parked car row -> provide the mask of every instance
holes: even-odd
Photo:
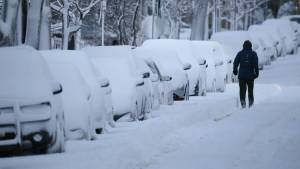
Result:
[[[210,41],[196,41],[165,39],[147,40],[140,47],[122,46],[88,47],[78,51],[59,50],[39,51],[27,46],[11,47],[0,48],[0,76],[1,80],[0,89],[0,152],[22,151],[31,150],[37,153],[64,152],[65,140],[78,140],[82,139],[91,140],[97,139],[97,135],[104,133],[110,128],[115,126],[115,121],[124,120],[134,121],[148,119],[150,111],[159,109],[161,105],[172,105],[175,100],[189,100],[190,96],[204,96],[209,92],[225,92],[227,83],[233,82],[236,78],[232,75],[233,61],[245,40],[252,40],[253,48],[258,53],[260,69],[263,69],[264,65],[268,65],[278,57],[297,52],[297,48],[300,44],[300,27],[298,23],[291,22],[288,17],[280,19],[266,21],[261,25],[252,25],[248,31],[234,31],[220,32],[213,34]]]
[[[224,48],[229,58],[234,59],[237,53],[241,48],[241,44],[246,40],[250,40],[253,44],[253,48],[258,55],[259,59],[259,67],[262,71],[265,65],[270,65],[272,61],[276,60],[278,57],[282,57],[288,54],[293,54],[297,53],[297,49],[300,45],[300,24],[295,22],[295,17],[285,17],[278,19],[270,19],[265,21],[259,25],[251,25],[247,31],[235,31],[217,32],[212,35],[211,40],[219,42]],[[232,81],[236,80],[232,75]],[[229,67],[232,68],[232,65]],[[297,17],[300,18],[300,16]]]

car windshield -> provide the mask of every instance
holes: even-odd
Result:
[[[47,65],[37,51],[23,47],[17,47],[13,48],[1,48],[0,51],[1,54],[0,59],[0,77],[1,81],[0,90],[0,97],[36,97],[45,96],[51,94],[50,85],[50,73],[46,70]]]

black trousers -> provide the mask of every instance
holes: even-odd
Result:
[[[249,106],[253,106],[252,105],[254,102],[254,97],[253,93],[254,85],[254,80],[241,80],[240,78],[239,82],[240,92],[240,99],[242,107],[245,107],[246,106],[246,102],[245,100],[247,88],[248,88],[248,92]]]

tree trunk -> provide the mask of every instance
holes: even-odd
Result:
[[[68,0],[65,0],[63,1],[64,5],[62,13],[63,13],[62,29],[63,33],[62,31],[63,36],[62,45],[62,49],[67,50],[68,48],[69,39],[69,35],[70,33],[68,29],[69,23],[69,18],[68,14],[69,10],[69,4]]]
[[[137,24],[137,20],[140,6],[141,4],[141,0],[137,0],[136,6],[133,19],[132,25],[133,31],[133,35],[132,46],[137,46],[136,39],[137,41],[137,32],[138,32],[136,24]]]
[[[44,0],[30,0],[29,6],[28,7],[27,26],[26,33],[26,37],[25,44],[28,45],[29,45],[37,49],[39,48],[40,36],[41,20],[41,16],[43,4]]]
[[[3,13],[4,17],[3,21],[0,17],[0,45],[3,46],[3,45],[7,46],[16,44],[15,40],[16,40],[15,36],[16,24],[16,19],[18,11],[18,7],[19,3],[18,0],[8,0],[4,2],[8,5],[5,5],[4,14]]]
[[[205,22],[207,18],[207,14],[208,0],[196,0],[195,3],[196,6],[195,7],[193,13],[192,27],[191,34],[191,40],[202,40],[204,39],[205,29]]]
[[[81,28],[80,28],[76,31],[75,36],[75,49],[77,50],[81,48],[81,37],[82,33],[81,32]],[[78,21],[81,23],[79,23],[81,26],[82,22],[83,21]]]
[[[23,42],[23,11],[22,0],[19,2],[17,15],[16,22],[16,30],[15,39],[16,45],[21,45]]]
[[[39,49],[42,50],[50,49],[51,48],[50,37],[50,11],[49,2],[48,0],[44,0],[41,15],[41,23],[40,30]]]

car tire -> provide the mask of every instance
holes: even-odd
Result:
[[[56,129],[55,141],[54,144],[49,147],[48,146],[47,153],[61,153],[65,152],[65,132],[64,128],[60,122],[57,122]]]
[[[189,100],[189,82],[188,82],[185,88],[185,91],[184,100]]]
[[[222,93],[225,92],[226,84],[226,79],[224,79],[224,83],[222,87],[222,89],[221,87],[219,91]]]
[[[147,98],[146,96],[143,100],[143,102],[141,112],[139,116],[138,115],[138,120],[141,121],[146,120],[146,115],[148,112],[148,107],[147,102],[148,104]],[[150,113],[150,110],[149,111]]]
[[[199,96],[200,90],[199,92],[200,88],[200,82],[198,81],[196,86],[195,87],[195,94],[193,95],[198,96]]]
[[[212,85],[212,91],[215,92],[217,91],[216,84],[216,79],[214,79]]]
[[[138,103],[136,100],[135,105],[135,107],[133,111],[133,112],[130,113],[130,117],[132,121],[134,121],[138,120],[139,112]]]

